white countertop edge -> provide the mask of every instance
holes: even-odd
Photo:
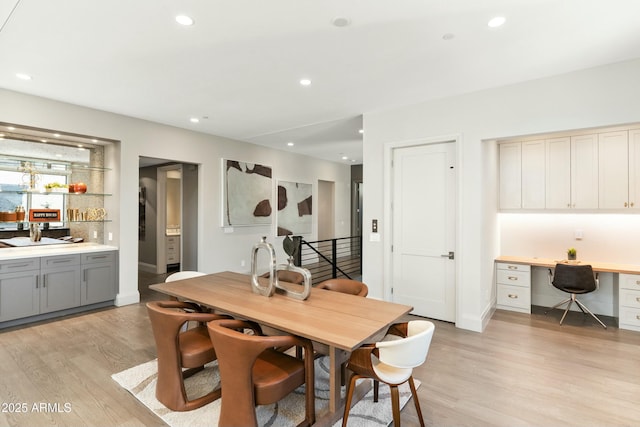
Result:
[[[24,258],[61,255],[78,254],[91,252],[114,251],[119,249],[114,246],[86,242],[88,243],[74,243],[58,245],[39,246],[4,248],[0,248],[0,261]]]

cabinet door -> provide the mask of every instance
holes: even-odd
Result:
[[[578,209],[598,209],[598,139],[596,134],[593,135],[587,135],[571,137],[571,207]]]
[[[82,266],[82,277],[81,300],[81,305],[85,305],[112,300],[115,298],[116,294],[115,286],[116,282],[116,270],[114,262],[85,265]]]
[[[545,209],[545,140],[538,140],[523,142],[521,146],[521,180],[522,198],[521,202],[524,209]]]
[[[499,144],[499,175],[500,199],[499,201],[500,209],[521,209],[521,142],[514,143]]]
[[[30,316],[39,314],[39,290],[40,270],[32,270],[13,273],[0,274],[0,321],[6,321]]]
[[[628,131],[621,131],[619,132],[609,132],[598,135],[598,152],[599,202],[599,208],[604,209],[620,209],[628,207],[629,197],[629,174],[628,135]]]
[[[563,137],[546,140],[546,200],[545,205],[547,209],[569,209],[571,206],[571,141],[569,137]]]
[[[640,209],[640,133],[640,129],[629,130],[629,140],[628,144],[629,154],[629,207],[633,209]]]
[[[80,305],[80,268],[79,264],[43,270],[42,273],[42,283],[40,297],[40,313],[46,313],[76,307]]]

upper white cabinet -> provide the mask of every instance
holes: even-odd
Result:
[[[629,206],[629,166],[628,131],[621,131],[598,134],[599,165],[598,169],[599,175],[599,207],[605,209],[614,209],[625,208]]]
[[[500,210],[593,210],[602,209],[611,210],[640,209],[640,129],[610,129],[593,132],[595,133],[502,143],[499,147]]]
[[[546,142],[546,189],[545,208],[549,209],[567,209],[571,208],[571,141],[569,137],[548,139]]]
[[[543,209],[545,205],[545,140],[536,141],[518,142],[501,144],[499,148],[500,162],[500,209]]]
[[[598,134],[571,137],[571,208],[578,209],[598,209]]]
[[[629,130],[629,140],[628,144],[629,150],[629,207],[633,209],[640,209],[640,169],[640,144],[640,129]]]
[[[521,142],[500,144],[499,149],[499,178],[500,184],[499,197],[500,209],[520,209],[522,200],[521,185],[521,174],[522,170],[521,163]]]
[[[545,209],[545,140],[537,140],[535,141],[527,141],[522,143],[521,152],[522,175],[521,177],[522,199],[521,203],[523,209]]]

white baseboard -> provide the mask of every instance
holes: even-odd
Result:
[[[154,274],[156,273],[156,268],[157,268],[155,264],[151,264],[140,262],[138,262],[138,268],[141,272],[142,271]]]

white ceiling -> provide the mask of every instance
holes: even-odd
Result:
[[[640,0],[185,0],[0,0],[0,87],[149,120],[346,163],[362,161],[361,114],[640,57]],[[176,14],[189,14],[196,24],[185,28],[174,21]],[[506,24],[496,29],[487,28],[487,21],[498,14],[506,17]],[[351,20],[347,27],[336,27],[331,23],[338,16]],[[17,79],[15,73],[26,73],[34,77],[29,82]],[[312,85],[303,88],[298,82],[303,76],[312,80]],[[189,117],[200,117],[200,123],[192,124]]]

